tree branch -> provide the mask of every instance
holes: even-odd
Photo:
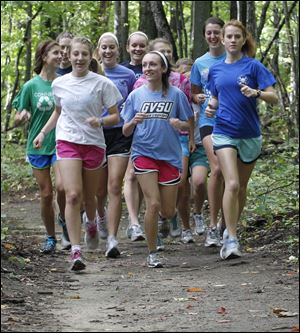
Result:
[[[272,39],[266,49],[263,53],[261,58],[260,61],[261,62],[263,63],[264,59],[266,58],[267,54],[271,48],[275,40],[277,39],[280,32],[285,22],[286,18],[287,17],[284,17],[278,27]],[[297,1],[294,1],[289,10],[289,15],[291,14],[293,10],[297,3]]]

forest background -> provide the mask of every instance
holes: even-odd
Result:
[[[120,61],[127,60],[126,43],[129,33],[138,30],[144,31],[151,39],[158,37],[166,37],[172,42],[174,50],[174,60],[184,57],[195,59],[208,51],[202,33],[202,25],[209,16],[217,16],[226,21],[232,18],[240,19],[253,34],[257,44],[256,58],[264,63],[273,73],[277,81],[276,87],[279,97],[279,104],[275,106],[260,105],[260,113],[264,142],[262,156],[258,162],[249,185],[249,197],[242,224],[250,229],[271,228],[286,234],[286,238],[278,240],[287,248],[287,256],[293,254],[293,260],[298,260],[299,235],[294,232],[298,228],[299,208],[299,137],[299,23],[299,3],[295,1],[54,1],[1,1],[1,175],[1,192],[20,193],[36,189],[30,168],[24,160],[27,131],[27,127],[17,128],[13,125],[15,112],[12,107],[12,102],[20,87],[33,76],[33,60],[35,49],[40,41],[49,38],[55,38],[61,31],[69,31],[76,35],[88,36],[96,46],[99,35],[107,31],[115,32],[120,42]],[[1,224],[1,238],[5,239],[9,227]]]

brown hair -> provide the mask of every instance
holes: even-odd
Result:
[[[205,22],[203,26],[202,32],[204,37],[205,37],[206,26],[209,24],[214,24],[218,25],[222,28],[224,26],[225,22],[221,19],[217,17],[209,17]]]
[[[243,46],[242,47],[242,52],[248,56],[250,57],[254,57],[256,52],[256,44],[251,34],[241,22],[237,20],[231,20],[225,24],[223,28],[222,33],[223,39],[224,37],[226,28],[229,26],[233,26],[239,28],[242,32],[245,42]]]
[[[51,49],[55,46],[59,46],[58,42],[55,41],[51,39],[42,42],[39,44],[36,50],[35,57],[34,71],[36,74],[40,74],[44,64],[44,60],[43,59]]]
[[[56,41],[59,42],[60,40],[65,38],[72,39],[74,38],[74,35],[72,33],[68,32],[64,31],[66,32],[62,32],[56,37]]]

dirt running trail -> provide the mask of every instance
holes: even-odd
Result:
[[[25,259],[25,266],[21,271],[9,265],[7,260],[2,262],[2,288],[1,325],[2,331],[37,332],[165,332],[289,332],[299,326],[299,283],[297,266],[290,266],[274,248],[262,247],[250,248],[244,243],[244,255],[241,259],[221,261],[217,249],[208,249],[203,246],[203,236],[195,236],[196,243],[184,245],[177,239],[166,239],[166,250],[161,254],[166,266],[160,269],[150,269],[145,264],[147,250],[145,242],[131,242],[125,236],[127,218],[123,215],[119,235],[119,247],[122,253],[120,258],[107,260],[104,255],[105,241],[100,241],[99,250],[92,252],[83,251],[87,266],[86,272],[76,274],[69,272],[69,254],[59,249],[54,256],[44,256],[38,253],[38,247],[44,232],[40,222],[38,199],[25,197],[21,201],[3,197],[2,202],[2,214],[14,229],[14,235],[6,242],[20,242],[24,245],[17,254]],[[275,314],[277,308],[288,311],[282,318]],[[57,236],[60,237],[60,230],[57,226]]]

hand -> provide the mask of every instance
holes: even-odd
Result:
[[[181,128],[181,121],[177,118],[170,118],[169,121],[172,126],[178,130],[182,129]]]
[[[216,112],[216,108],[210,103],[209,103],[206,108],[205,111],[205,115],[210,118],[214,117]]]
[[[247,97],[256,97],[257,95],[257,90],[255,89],[253,89],[246,85],[242,84],[240,84],[241,89],[240,90],[243,95]]]
[[[136,125],[143,122],[145,118],[146,120],[147,116],[146,114],[142,112],[138,112],[138,114],[137,112],[132,120],[133,124]]]
[[[45,137],[45,133],[44,132],[40,132],[37,136],[33,141],[33,147],[36,149],[40,149],[42,146],[43,141]]]
[[[200,105],[198,104],[202,104],[204,103],[206,99],[206,95],[204,94],[195,94],[194,96],[193,94],[193,99],[195,103],[195,104]]]
[[[28,111],[24,109],[24,110],[21,111],[18,115],[18,116],[17,120],[19,124],[22,123],[24,123],[30,120],[31,116],[30,112],[28,112]]]
[[[91,127],[96,128],[101,127],[101,122],[99,118],[97,117],[90,117],[86,119],[86,121]]]

